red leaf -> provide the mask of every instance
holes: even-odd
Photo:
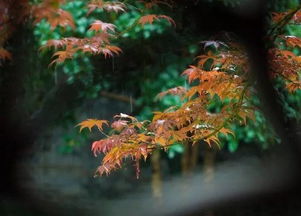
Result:
[[[111,125],[112,128],[118,131],[122,131],[120,130],[124,129],[125,125],[126,127],[128,122],[124,120],[116,120],[118,121],[114,121]]]
[[[143,16],[139,19],[138,23],[142,25],[144,25],[148,23],[151,24],[156,20],[160,19],[164,19],[168,21],[171,24],[175,26],[176,26],[176,25],[174,21],[171,17],[164,15],[160,15],[151,14]]]
[[[49,23],[50,24],[52,29],[53,29],[58,26],[64,27],[71,26],[72,28],[76,28],[75,27],[74,21],[72,15],[68,12],[60,8],[59,7],[62,2],[62,0],[45,0],[45,1],[37,6],[32,7],[32,13],[34,17],[35,18],[34,23],[35,24],[39,22],[43,19],[46,19]]]
[[[80,131],[81,133],[82,129],[87,128],[91,131],[91,129],[93,126],[97,126],[97,127],[101,132],[102,130],[103,123],[104,124],[108,125],[108,121],[106,120],[89,119],[83,121],[77,125],[75,126],[80,126]]]
[[[201,71],[199,68],[193,65],[188,66],[191,67],[187,69],[181,74],[183,75],[187,75],[188,77],[188,79],[189,83],[190,83],[196,79],[199,78]]]
[[[123,51],[119,48],[120,47],[110,45],[106,45],[103,49],[102,47],[100,51],[105,57],[105,58],[109,56],[110,57],[111,57],[115,54],[118,54],[116,55],[121,54],[119,53]]]
[[[43,49],[51,47],[54,47],[55,49],[60,48],[64,46],[66,44],[64,40],[48,40],[46,44],[39,49]]]
[[[91,31],[98,31],[102,30],[101,31],[106,33],[109,30],[113,32],[115,31],[116,26],[110,23],[106,23],[101,21],[102,20],[97,20],[92,23],[90,28],[88,29]]]
[[[100,153],[105,153],[109,151],[114,147],[121,144],[121,140],[119,136],[115,135],[114,135],[110,137],[105,139],[102,139],[98,141],[93,142],[92,145],[91,149],[93,152],[95,157],[96,156]]]

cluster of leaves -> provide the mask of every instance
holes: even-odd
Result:
[[[162,92],[175,86],[187,86],[187,82],[183,76],[179,76],[179,71],[183,70],[190,62],[192,57],[194,56],[197,49],[197,47],[190,45],[189,54],[187,57],[181,56],[177,56],[173,54],[168,54],[166,57],[166,67],[162,68],[157,68],[160,66],[155,65],[147,69],[147,72],[151,73],[151,71],[158,70],[160,71],[160,74],[152,79],[146,80],[141,87],[141,96],[136,99],[136,106],[140,108],[137,119],[151,119],[153,115],[152,110],[164,110],[169,107],[174,106],[181,105],[183,102],[179,96],[167,95],[159,99],[157,96],[158,92]],[[176,143],[168,148],[168,157],[173,158],[176,153],[182,153],[184,148],[180,143]]]
[[[139,14],[139,16],[131,26],[125,31],[115,32],[117,27],[112,23],[96,19],[90,25],[89,31],[93,32],[91,37],[80,38],[74,37],[67,37],[60,39],[49,40],[41,49],[52,47],[55,49],[60,49],[53,54],[54,59],[51,64],[64,62],[67,59],[73,58],[76,53],[80,52],[89,53],[94,55],[99,54],[103,54],[105,57],[112,56],[121,52],[120,48],[111,44],[111,40],[115,40],[124,34],[129,30],[138,25],[152,24],[155,20],[164,19],[175,26],[175,22],[169,16],[158,14],[145,14],[151,9],[159,4],[164,4],[170,6],[169,1],[163,1],[154,0],[150,1],[140,1],[139,6],[143,5],[142,9],[128,4],[132,8],[136,9]],[[34,19],[33,23],[36,24],[43,20],[47,20],[53,30],[57,27],[67,28],[70,27],[75,30],[76,26],[74,20],[71,14],[62,8],[62,6],[65,2],[65,0],[47,0],[31,5],[29,4],[28,0],[23,0],[17,3],[18,7],[9,1],[5,2],[0,5],[0,8],[3,13],[4,26],[1,29],[2,33],[5,37],[0,41],[0,59],[10,59],[11,55],[7,50],[3,48],[4,44],[13,30],[13,25],[11,25],[10,20],[16,20],[15,17],[17,14],[12,13],[9,9],[13,10],[21,8],[23,13],[18,12],[18,17],[17,21],[23,21],[23,17],[30,16]],[[123,13],[128,9],[127,5],[121,2],[117,1],[92,0],[87,3],[88,13],[87,11],[87,16],[96,11],[105,11],[109,13]]]
[[[238,44],[232,43],[227,44],[220,41],[205,41],[205,53],[197,57],[198,61],[196,65],[192,65],[181,74],[187,76],[188,82],[193,85],[188,89],[181,86],[173,88],[159,94],[158,97],[163,97],[168,94],[177,95],[183,100],[183,104],[179,107],[171,107],[163,112],[155,112],[152,121],[145,121],[139,122],[136,118],[123,114],[116,116],[118,119],[111,124],[112,134],[105,139],[94,142],[92,146],[94,153],[104,153],[105,155],[101,166],[97,169],[97,174],[107,174],[111,171],[121,167],[122,160],[130,156],[136,163],[137,177],[139,174],[139,159],[147,157],[154,149],[159,148],[167,149],[173,144],[178,142],[182,143],[187,142],[193,144],[201,140],[205,141],[208,145],[217,144],[219,147],[219,134],[233,134],[230,124],[237,121],[246,124],[247,118],[255,120],[255,109],[250,102],[251,90],[250,84],[247,82],[249,67],[247,57],[245,51]],[[293,92],[300,88],[299,74],[300,66],[300,58],[291,51],[278,48],[269,49],[270,71],[272,78],[280,77],[284,79],[288,91]],[[286,25],[289,22],[299,23],[299,9],[283,13],[274,13],[273,18],[276,28],[283,27],[283,21]],[[286,43],[287,47],[299,47],[300,39],[294,36],[283,36],[281,35],[276,37],[281,39]],[[223,102],[220,110],[216,111],[210,112],[209,107],[211,102],[214,97],[218,97]],[[207,46],[212,46],[216,49],[206,51]]]
[[[90,52],[94,54],[104,53],[106,55],[112,54],[112,52],[118,53],[120,49],[113,46],[108,45],[109,41],[108,40],[110,35],[107,31],[114,31],[114,26],[111,24],[105,23],[97,19],[91,26],[89,30],[97,33],[91,38],[84,38],[68,37],[60,39],[54,39],[48,40],[46,44],[40,48],[44,49],[51,47],[57,49],[61,48],[62,50],[58,51],[53,55],[55,58],[51,64],[56,63],[60,63],[65,61],[65,59],[71,59],[77,51]],[[58,26],[65,28],[69,26],[73,29],[75,29],[75,24],[72,15],[68,11],[61,9],[61,4],[64,1],[58,0],[49,0],[38,5],[33,7],[33,14],[35,15],[35,19],[34,23],[37,23],[44,19],[49,23],[52,30]]]
[[[35,24],[39,22],[43,19],[46,19],[50,24],[52,29],[56,28],[58,26],[65,28],[68,26],[72,27],[74,30],[75,26],[74,21],[72,16],[68,11],[64,10],[60,7],[64,0],[47,0],[43,1],[39,4],[33,6],[32,9],[32,14],[34,18],[34,22],[33,23]]]
[[[299,37],[291,35],[284,35],[280,33],[285,25],[299,25],[301,22],[301,12],[300,7],[296,9],[280,13],[274,13],[272,18],[274,23],[274,27],[270,32],[275,34],[273,39],[277,46],[274,48],[269,50],[269,54],[268,52],[270,63],[270,73],[273,78],[280,77],[284,79],[285,85],[289,92],[294,92],[301,88],[300,76],[301,60],[300,56],[299,56],[294,53],[294,49],[301,48],[301,40]]]
[[[72,104],[81,104],[84,97],[85,98],[95,98],[100,89],[100,83],[93,84],[95,77],[93,71],[93,65],[89,56],[78,55],[73,58],[72,61],[66,61],[65,63],[54,68],[48,68],[49,60],[51,53],[49,52],[37,52],[38,48],[45,45],[49,39],[58,39],[63,35],[69,35],[74,34],[83,37],[87,36],[83,30],[88,27],[89,20],[85,18],[86,16],[86,11],[84,11],[84,3],[79,0],[75,0],[73,1],[69,1],[65,4],[63,6],[64,11],[70,13],[74,20],[74,24],[76,28],[56,26],[54,29],[46,19],[42,19],[40,22],[36,23],[33,29],[33,35],[30,30],[24,37],[28,37],[26,49],[29,52],[26,58],[26,65],[23,66],[31,68],[31,69],[26,76],[23,83],[23,87],[25,90],[24,101],[22,104],[22,108],[31,118],[48,106],[52,100],[56,101],[58,98],[56,94],[63,86],[71,85],[77,87],[77,96],[72,100]],[[71,107],[61,116],[59,121],[61,125],[65,123],[66,119],[70,123],[75,121],[73,116],[75,111]],[[31,46],[31,50],[27,48]]]
[[[68,37],[56,40],[49,40],[41,49],[52,47],[55,49],[60,49],[53,54],[54,59],[51,64],[64,62],[67,59],[73,58],[75,54],[79,52],[88,53],[94,55],[102,54],[105,57],[121,54],[121,49],[117,46],[113,45],[112,41],[117,39],[129,30],[137,25],[152,24],[155,20],[164,19],[170,23],[175,25],[174,21],[170,17],[163,15],[150,14],[144,15],[144,10],[140,10],[140,15],[136,21],[125,31],[116,32],[117,26],[112,23],[96,19],[92,22],[88,31],[93,32],[91,37],[80,38],[72,37]],[[126,4],[116,1],[113,2],[100,0],[92,0],[87,4],[88,9],[87,16],[97,10],[102,10],[110,13],[124,13],[127,9]],[[69,13],[66,17],[66,13],[56,14],[55,19],[47,16],[49,15],[46,11],[46,15],[39,13],[38,21],[40,21],[40,16],[47,19],[51,26],[55,27],[55,26],[69,23],[71,27],[74,25],[70,18]],[[147,8],[150,8],[157,4],[161,3],[161,1],[153,1],[151,2],[144,2]]]
[[[148,54],[145,51],[132,48],[133,44],[143,49],[147,46],[141,38],[147,38],[160,35],[166,31],[173,32],[173,30],[168,22],[161,22],[155,21],[151,24],[142,25],[138,24],[129,31],[127,30],[135,21],[140,19],[141,15],[140,10],[134,9],[134,6],[127,6],[126,12],[121,11],[117,13],[114,11],[109,12],[99,8],[91,12],[88,17],[88,1],[76,0],[71,0],[50,4],[50,1],[31,1],[33,4],[32,10],[40,19],[35,19],[34,13],[31,14],[34,24],[33,29],[30,22],[26,22],[22,24],[30,24],[23,26],[30,31],[26,31],[24,49],[26,49],[26,61],[24,67],[31,68],[26,75],[23,85],[25,94],[22,105],[22,109],[30,119],[38,118],[40,113],[47,109],[49,105],[60,98],[57,93],[67,86],[75,89],[74,94],[69,98],[72,103],[68,103],[68,109],[64,112],[53,112],[53,116],[57,116],[55,123],[66,128],[74,125],[76,114],[75,110],[89,99],[101,98],[101,91],[116,91],[114,92],[123,91],[124,87],[117,79],[124,81],[124,77],[134,77],[129,79],[135,84],[126,84],[136,86],[141,83],[143,76],[138,79],[136,73],[141,70],[144,66],[135,67],[136,71],[130,71],[126,69],[128,61],[123,66],[114,67],[115,62],[120,60],[115,58],[108,59],[93,57],[84,53],[76,53],[71,60],[64,61],[64,64],[57,64],[55,67],[47,68],[52,51],[43,49],[42,52],[37,52],[39,46],[44,47],[49,40],[60,40],[71,36],[76,39],[83,39],[93,37],[96,31],[88,29],[95,20],[104,20],[118,26],[115,31],[124,32],[120,40],[115,40],[114,44],[121,47],[125,50],[131,48],[129,56],[132,62],[138,62],[146,56],[140,53]],[[64,23],[63,18],[55,27],[55,22],[51,23],[53,19],[48,20],[47,15],[42,19],[43,7],[47,11],[54,11],[58,9],[70,14],[73,19],[74,28],[70,25],[60,25],[60,23]],[[70,148],[75,148],[73,141],[83,144],[86,139],[85,134],[74,134],[68,131],[69,139],[62,139],[67,149],[61,152],[70,152]],[[152,8],[145,12],[158,13],[162,13],[159,8],[151,12]],[[7,48],[14,53],[14,48],[9,46],[9,43],[5,43]],[[18,46],[17,50],[20,51],[23,46]],[[128,42],[126,37],[130,38],[132,43]],[[147,44],[153,43],[148,39]],[[138,2],[142,9],[143,4]],[[35,37],[31,35],[32,29]],[[40,9],[41,14],[37,13]],[[69,138],[73,137],[72,142]],[[138,38],[139,40],[133,41]]]
[[[93,153],[106,153],[101,166],[97,169],[97,174],[109,173],[111,171],[120,167],[123,159],[129,156],[136,162],[136,166],[137,176],[139,173],[139,159],[147,157],[155,148],[162,148],[166,150],[175,143],[180,142],[180,143],[187,142],[194,144],[202,140],[211,145],[215,144],[219,146],[218,134],[229,134],[233,133],[229,127],[230,123],[234,121],[239,121],[245,124],[247,118],[254,119],[253,109],[248,101],[250,96],[250,87],[246,80],[248,72],[247,56],[241,47],[236,44],[229,46],[223,43],[226,46],[213,50],[208,50],[202,55],[198,56],[196,65],[192,65],[181,74],[187,76],[188,81],[193,85],[187,89],[181,86],[175,87],[159,94],[159,98],[169,94],[180,96],[183,103],[180,107],[170,107],[163,112],[155,112],[152,121],[139,121],[135,118],[125,114],[114,116],[118,119],[111,124],[111,135],[104,139],[94,142],[92,146]],[[210,112],[208,108],[213,97],[218,97],[222,99],[228,99],[219,112]],[[81,126],[90,128],[94,123],[103,134],[102,127],[96,125],[96,120],[91,119],[80,123]],[[213,41],[206,41],[206,45],[211,45]],[[219,41],[212,44],[219,45]]]
[[[279,94],[281,102],[286,113],[288,118],[292,118],[292,119],[300,121],[301,117],[300,112],[301,91],[297,89],[294,91],[290,91],[286,86],[290,85],[294,88],[294,82],[299,82],[297,74],[300,74],[300,68],[296,68],[296,64],[299,64],[300,58],[299,59],[301,49],[300,48],[300,38],[301,34],[300,29],[300,25],[298,21],[298,16],[300,16],[300,11],[295,15],[290,15],[291,19],[286,19],[286,22],[283,21],[283,25],[286,25],[281,29],[282,31],[279,30],[279,37],[275,39],[275,43],[277,48],[284,51],[288,51],[291,56],[292,60],[294,60],[295,64],[294,66],[296,70],[292,73],[288,73],[288,76],[292,76],[292,82],[284,78],[281,75],[274,79],[275,88],[276,88]],[[295,8],[300,5],[298,1],[288,1],[294,3],[290,8]],[[283,12],[279,14],[284,16],[284,14],[288,15],[288,13]],[[280,8],[279,11],[285,11],[285,8]],[[288,72],[289,67],[285,70]],[[294,11],[293,9],[289,11]],[[274,15],[278,15],[274,13]]]
[[[300,88],[299,84],[300,80],[299,76],[300,72],[300,40],[298,30],[300,11],[299,9],[292,9],[287,11],[287,7],[294,8],[300,5],[294,1],[283,1],[282,4],[274,4],[273,6],[281,7],[276,9],[284,12],[279,13],[273,12],[270,33],[272,47],[268,51],[268,56],[270,67],[270,74],[282,105],[286,113],[286,117],[300,120]],[[261,149],[267,149],[272,144],[279,143],[280,141],[268,123],[260,110],[258,108],[255,112],[255,121],[250,122],[245,126],[240,126],[233,123],[232,128],[236,136],[228,136],[224,138],[227,142],[227,147],[230,152],[235,152],[238,148],[240,143],[242,142],[247,144],[250,143],[254,144],[254,140],[259,145]],[[253,103],[260,109],[260,104],[258,99],[254,94]]]

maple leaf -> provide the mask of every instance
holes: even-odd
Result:
[[[106,120],[89,119],[83,121],[77,125],[75,126],[80,126],[80,133],[84,128],[88,128],[91,132],[91,128],[94,126],[98,126],[97,127],[100,131],[104,130],[102,128],[103,124],[104,124],[108,125],[108,121]]]
[[[39,22],[43,19],[46,19],[49,23],[51,27],[51,29],[53,29],[58,26],[64,27],[71,26],[74,30],[75,26],[74,21],[72,16],[69,12],[64,10],[60,8],[59,7],[62,2],[62,0],[47,0],[37,6],[33,6],[32,9],[32,13],[34,17],[35,18],[34,23],[35,24]]]
[[[90,25],[92,26],[88,29],[91,31],[98,31],[102,30],[101,31],[106,33],[109,30],[113,32],[115,31],[116,26],[110,23],[106,23],[101,21],[102,20],[96,20]]]
[[[193,65],[190,65],[188,69],[187,69],[181,74],[183,75],[187,75],[188,77],[188,79],[189,83],[190,83],[196,79],[199,78],[200,74],[201,74],[202,70],[197,67]]]
[[[136,129],[131,127],[132,128],[126,128],[119,134],[126,137],[131,137],[132,135],[136,135]]]
[[[235,136],[234,132],[231,130],[227,128],[223,127],[223,128],[219,130],[219,134],[220,133],[227,135],[230,134],[234,136]]]
[[[117,2],[106,2],[102,0],[92,0],[91,3],[88,4],[88,9],[89,7],[88,14],[89,14],[95,10],[99,8],[105,10],[109,12],[113,11],[117,13],[120,12],[124,12],[126,8],[125,4],[115,1]]]
[[[272,12],[272,19],[275,23],[279,23],[280,21],[284,19],[284,17],[289,13],[287,12],[280,13],[274,12]]]
[[[145,160],[146,159],[148,155],[147,145],[143,144],[142,145],[138,144],[122,144],[122,145],[114,147],[108,152],[107,153],[103,159],[102,164],[97,170],[96,173],[100,174],[98,175],[108,174],[113,170],[118,168],[121,167],[122,160],[128,157],[130,157],[135,161],[139,161],[142,156]],[[136,172],[140,173],[139,172],[139,166],[136,166]]]
[[[295,92],[297,90],[301,89],[301,82],[290,82],[287,84],[286,85],[287,90],[291,93]]]
[[[98,175],[102,176],[104,174],[108,175],[112,170],[116,169],[116,164],[106,163],[107,164],[102,164],[102,165],[98,167],[95,173],[94,177],[98,176]]]
[[[280,50],[280,52],[278,52],[287,58],[290,58],[295,59],[296,57],[296,56],[293,52],[286,50]]]
[[[168,140],[161,136],[162,137],[155,137],[155,142],[160,145],[163,146],[169,145],[167,144],[169,143]]]
[[[200,67],[204,67],[204,65],[209,59],[213,59],[211,60],[216,61],[218,57],[219,56],[214,55],[213,52],[209,51],[208,52],[206,55],[200,55],[195,58],[200,59],[198,62],[198,66]],[[211,64],[213,65],[216,63],[214,62]]]
[[[254,112],[253,110],[245,109],[240,109],[238,113],[238,117],[240,117],[242,122],[242,124],[246,125],[247,124],[247,120],[248,118],[254,121],[255,121],[255,117]]]
[[[58,51],[54,53],[52,57],[56,57],[49,65],[49,67],[54,64],[57,63],[61,63],[65,61],[67,59],[72,59],[73,55],[77,50],[78,49],[67,49],[69,50]]]
[[[119,48],[119,47],[111,45],[107,45],[105,48],[109,50],[113,53],[118,55],[119,54],[123,51]]]
[[[211,147],[212,147],[211,143],[213,143],[217,144],[218,148],[220,148],[220,141],[218,137],[216,136],[218,135],[211,135],[213,136],[209,136],[209,137],[204,139],[205,142]]]
[[[106,32],[101,32],[90,38],[82,38],[68,37],[58,40],[49,40],[45,45],[41,47],[41,49],[50,48],[48,47],[60,48],[64,47],[64,49],[56,52],[52,56],[56,58],[51,62],[49,66],[55,63],[61,63],[68,59],[73,58],[74,54],[79,51],[86,53],[90,53],[94,55],[98,54],[102,54],[106,57],[120,54],[123,51],[119,47],[115,46],[109,44],[109,36],[111,35]]]
[[[148,136],[144,134],[138,134],[137,137],[138,140],[143,143],[151,143],[153,138],[152,136]]]
[[[110,42],[109,43],[109,39],[111,36],[112,35],[106,32],[97,32],[99,33],[95,34],[95,36],[91,38],[91,42],[92,41],[96,43],[100,44],[104,43],[109,44]]]
[[[116,120],[118,121],[114,121],[111,125],[111,127],[117,131],[120,131],[125,128],[125,125],[126,127],[128,122],[124,120]]]
[[[177,86],[179,87],[172,88],[163,92],[159,93],[156,97],[156,98],[160,98],[160,99],[167,95],[167,94],[176,95],[183,96],[186,92],[186,88],[185,88],[181,86]]]
[[[120,47],[109,45],[104,46],[106,47],[101,48],[100,52],[105,56],[105,58],[109,56],[110,57],[111,57],[115,54],[118,54],[116,55],[121,54],[119,53],[123,51],[119,48]]]
[[[105,139],[103,139],[93,142],[92,145],[91,149],[93,152],[95,157],[100,153],[105,153],[109,151],[114,147],[122,144],[122,140],[120,136],[116,135],[112,135],[112,136]]]
[[[195,87],[191,87],[186,93],[184,97],[190,99],[197,93],[199,92],[199,90],[198,86],[193,86]],[[207,94],[207,92],[203,91],[205,92],[201,92],[201,95]]]
[[[56,48],[54,49],[60,48],[64,46],[66,44],[64,40],[56,40],[52,39],[54,40],[48,40],[46,44],[40,47],[40,50],[52,47]]]
[[[87,53],[98,54],[100,52],[98,46],[93,44],[85,44],[85,45],[80,47],[80,48],[84,53],[89,52]]]
[[[288,10],[288,11],[277,13],[279,12],[272,12],[272,19],[275,23],[279,24],[281,22],[286,19],[287,16],[292,15],[294,15],[287,21],[291,21],[295,24],[300,24],[301,22],[301,11],[299,10],[295,11],[297,10]]]
[[[288,80],[298,80],[298,73],[296,73],[297,70],[298,72],[301,66],[301,57],[296,55],[290,51],[286,50],[282,50],[274,48],[269,50],[269,56],[270,72],[273,77],[275,77],[279,76]]]
[[[298,10],[294,15],[292,18],[292,20],[293,20],[295,24],[300,24],[301,22],[301,10]]]
[[[163,19],[167,20],[169,23],[175,26],[176,26],[176,25],[174,21],[171,17],[165,15],[161,15],[149,14],[150,15],[146,15],[141,17],[140,18],[138,22],[139,24],[144,25],[148,23],[151,24],[156,20]]]
[[[126,7],[124,6],[126,5],[120,2],[111,2],[113,3],[108,3],[104,4],[103,9],[109,12],[113,11],[117,13],[120,12],[124,12]]]
[[[282,39],[283,37],[286,42],[287,46],[296,47],[296,46],[300,48],[301,48],[301,38],[294,36],[283,36]]]

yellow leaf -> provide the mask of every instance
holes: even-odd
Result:
[[[219,132],[225,134],[226,135],[230,134],[234,136],[235,136],[234,132],[231,130],[227,128],[223,127],[222,130],[221,128]]]
[[[213,135],[203,140],[206,142],[207,142],[207,144],[211,147],[212,147],[211,144],[211,142],[216,143],[214,144],[218,144],[217,145],[220,150],[220,144],[219,146],[220,142],[217,136]]]
[[[103,123],[104,124],[108,125],[108,121],[106,120],[89,119],[83,121],[77,125],[75,126],[80,126],[80,133],[84,128],[88,128],[91,132],[91,128],[94,126],[98,126],[97,127],[101,132],[102,130]]]
[[[155,137],[155,143],[159,144],[160,145],[165,146],[167,144],[167,140],[162,137]]]

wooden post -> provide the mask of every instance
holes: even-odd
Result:
[[[151,156],[152,174],[152,193],[155,198],[161,198],[162,196],[162,184],[161,175],[160,158],[160,150],[158,149],[156,150],[155,150]]]

